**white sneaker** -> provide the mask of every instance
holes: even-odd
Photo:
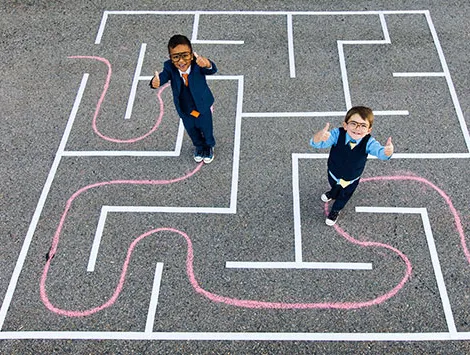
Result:
[[[203,160],[205,164],[208,164],[212,162],[214,158],[214,149],[211,147],[205,151]]]
[[[331,210],[326,219],[325,222],[328,226],[332,226],[336,224],[338,217],[340,212],[339,211]]]
[[[331,201],[332,198],[328,197],[327,193],[325,193],[321,195],[321,199],[323,202],[327,202]]]
[[[205,152],[201,149],[199,149],[195,148],[194,153],[194,158],[195,162],[199,163],[199,162],[203,161],[204,153]]]

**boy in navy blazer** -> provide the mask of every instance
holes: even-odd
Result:
[[[352,196],[358,185],[369,154],[375,156],[381,160],[389,160],[394,152],[394,147],[392,143],[391,137],[389,137],[384,147],[370,135],[374,120],[373,112],[370,108],[362,106],[351,107],[346,114],[342,127],[329,131],[329,123],[327,123],[323,129],[314,134],[310,141],[310,145],[314,148],[327,148],[331,147],[328,162],[328,180],[331,187],[331,190],[321,195],[321,200],[326,203],[334,198],[335,201],[325,221],[327,225],[331,226],[335,224],[340,212]]]
[[[175,35],[170,38],[168,45],[169,55],[170,59],[164,62],[164,67],[161,73],[156,72],[150,83],[150,87],[154,89],[170,81],[172,90],[175,107],[194,146],[194,160],[198,163],[202,161],[207,164],[212,162],[214,158],[214,152],[215,140],[213,135],[212,108],[214,101],[214,97],[206,81],[206,75],[211,75],[217,72],[217,68],[214,62],[193,52],[190,40],[186,37],[182,35]]]

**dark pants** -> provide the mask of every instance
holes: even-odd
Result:
[[[351,184],[344,188],[340,185],[328,174],[328,180],[331,187],[332,188],[329,193],[330,197],[335,200],[331,208],[333,210],[339,211],[343,209],[346,204],[352,196],[357,187],[359,183],[360,179],[358,179]]]
[[[191,139],[194,146],[198,149],[202,149],[215,146],[215,139],[213,135],[213,129],[212,114],[210,110],[209,112],[202,114],[197,118],[194,117],[188,114],[181,117],[186,131]]]

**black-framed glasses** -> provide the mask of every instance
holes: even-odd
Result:
[[[354,121],[349,121],[347,124],[353,129],[359,128],[359,129],[363,130],[367,130],[369,128],[367,123],[362,123]]]
[[[173,62],[177,62],[181,60],[179,59],[182,59],[186,61],[191,59],[191,52],[184,52],[180,53],[176,53],[170,54],[170,58]]]

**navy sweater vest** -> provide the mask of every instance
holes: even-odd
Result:
[[[366,135],[354,149],[350,148],[349,144],[345,144],[346,138],[346,132],[342,126],[339,130],[339,136],[336,145],[331,147],[328,162],[328,168],[335,177],[339,179],[341,178],[347,181],[353,180],[361,176],[365,167],[367,160],[366,146],[371,134]]]

